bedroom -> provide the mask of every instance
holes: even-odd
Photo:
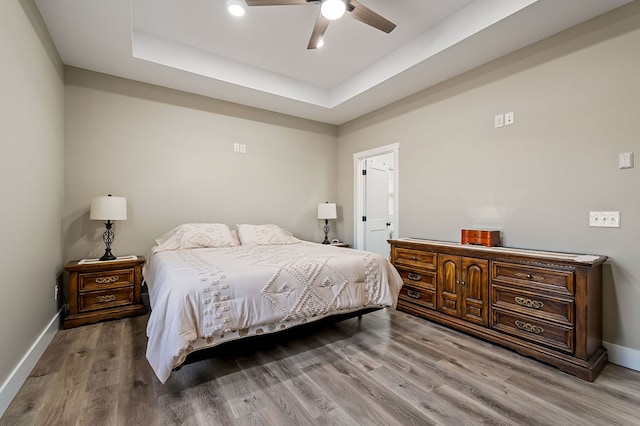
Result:
[[[53,297],[54,281],[66,261],[100,253],[100,225],[87,219],[88,200],[97,193],[111,192],[128,196],[130,219],[117,226],[115,249],[120,253],[145,253],[152,239],[180,222],[211,220],[227,223],[277,222],[303,239],[320,240],[322,231],[313,211],[318,200],[335,200],[340,209],[333,236],[350,242],[353,234],[352,153],[396,142],[400,143],[401,235],[457,241],[460,228],[474,224],[470,212],[479,199],[493,198],[493,207],[505,213],[501,226],[507,246],[602,254],[610,257],[604,279],[604,337],[611,361],[640,370],[640,314],[635,305],[640,298],[640,273],[634,239],[638,234],[638,170],[617,168],[617,154],[640,148],[639,95],[640,5],[637,1],[454,78],[383,109],[340,126],[318,123],[74,68],[63,67],[31,1],[2,3],[2,101],[2,192],[4,196],[2,253],[4,299],[0,303],[1,332],[0,376],[4,384],[58,312]],[[621,210],[622,228],[609,230],[586,226],[588,210]],[[514,110],[516,125],[494,130],[494,114]],[[247,155],[236,155],[228,144],[235,142],[247,144]],[[186,146],[198,156],[180,156]]]

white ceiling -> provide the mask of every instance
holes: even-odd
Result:
[[[624,4],[630,0],[359,0],[363,4],[398,25],[392,33],[386,34],[347,16],[331,23],[324,37],[325,47],[315,50],[306,49],[319,9],[319,5],[248,7],[244,17],[236,18],[226,12],[225,0],[35,0],[64,63],[73,66],[327,123],[339,125]]]

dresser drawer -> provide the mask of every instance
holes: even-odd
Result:
[[[394,247],[394,264],[399,267],[403,266],[408,267],[425,270],[436,270],[437,264],[437,253]]]
[[[570,271],[557,270],[548,268],[534,267],[526,265],[514,264],[495,261],[492,264],[492,281],[515,285],[527,289],[540,289],[572,295],[574,295],[574,273]]]
[[[492,309],[491,322],[492,328],[518,337],[527,340],[535,342],[557,350],[573,354],[574,350],[574,328],[569,326],[565,326],[538,319],[533,317],[505,312],[499,309]]]
[[[109,290],[99,291],[81,294],[78,297],[78,312],[84,312],[128,305],[133,303],[134,296],[133,287],[131,286]]]
[[[407,302],[434,310],[436,309],[436,298],[435,291],[431,290],[427,290],[423,288],[414,287],[405,284],[402,288],[399,295],[399,300],[405,301]]]
[[[421,288],[430,290],[435,291],[436,287],[436,278],[437,276],[435,272],[416,272],[398,269],[398,271],[402,278],[404,283],[409,286]]]
[[[131,286],[134,281],[134,270],[130,268],[131,269],[121,269],[79,274],[78,279],[78,291],[89,291]]]
[[[492,306],[519,312],[527,316],[560,323],[564,325],[570,326],[574,325],[574,302],[573,298],[567,298],[553,297],[548,295],[526,291],[500,285],[493,284],[491,292]]]

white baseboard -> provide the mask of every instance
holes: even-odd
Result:
[[[609,362],[631,369],[638,371],[640,371],[640,351],[633,349],[617,345],[607,342],[603,342],[603,346],[607,349]]]
[[[60,309],[20,361],[0,388],[0,417],[2,416],[17,393],[40,358],[59,329]]]

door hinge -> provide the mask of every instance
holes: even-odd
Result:
[[[367,175],[367,173],[366,169],[363,169],[362,172],[363,177],[365,175]]]
[[[362,221],[365,222],[367,221],[367,217],[366,216],[362,216]]]

